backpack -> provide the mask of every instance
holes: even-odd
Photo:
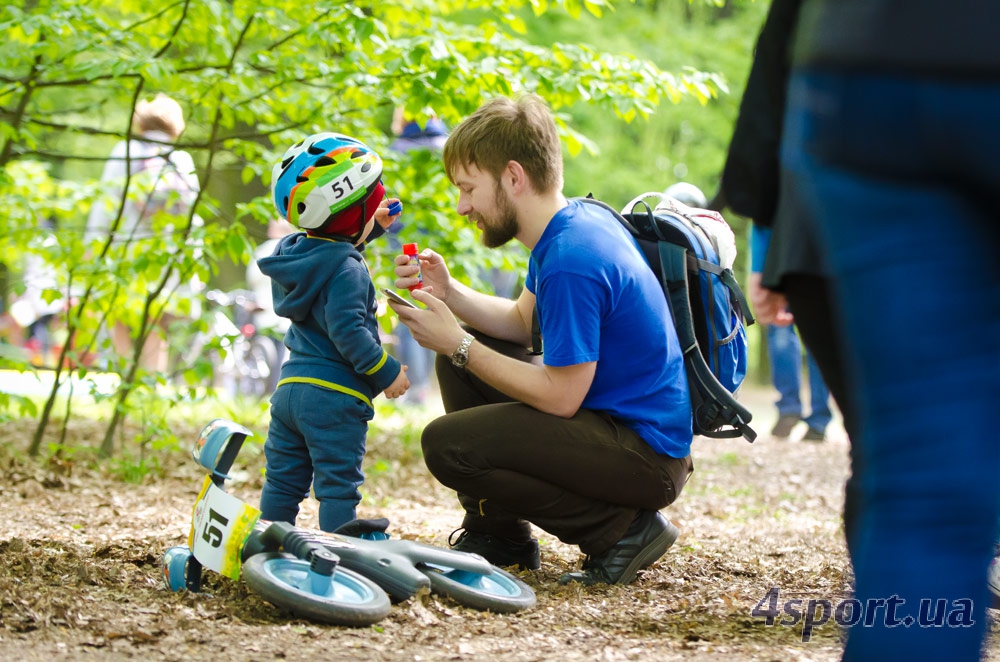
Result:
[[[647,193],[636,197],[619,213],[606,204],[590,197],[577,199],[607,209],[633,238],[647,262],[659,279],[670,308],[683,353],[691,397],[694,433],[711,438],[733,438],[742,436],[752,443],[757,433],[748,425],[753,416],[735,397],[746,375],[748,350],[745,326],[755,322],[732,270],[736,250],[733,232],[719,213],[689,207],[661,193]],[[659,203],[652,210],[644,199],[658,197]]]
[[[139,187],[141,198],[138,202],[139,218],[148,223],[159,214],[166,213],[175,217],[182,217],[187,215],[197,195],[197,183],[192,183],[191,179],[193,175],[185,175],[180,172],[177,166],[167,155],[159,154],[139,160],[138,168],[133,176]]]

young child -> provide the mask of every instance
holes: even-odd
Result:
[[[323,531],[333,531],[356,516],[368,422],[374,415],[372,400],[383,391],[389,399],[402,396],[410,386],[404,367],[381,347],[376,320],[376,292],[359,246],[369,237],[378,219],[380,231],[397,219],[389,213],[381,180],[382,164],[380,157],[363,143],[338,133],[319,133],[289,148],[272,172],[272,196],[280,215],[303,231],[282,237],[272,255],[258,260],[260,271],[272,279],[274,312],[292,321],[284,340],[290,355],[283,365],[278,386],[271,399],[271,420],[265,445],[266,477],[260,503],[263,519],[295,523],[301,501],[309,495],[310,483],[320,504],[319,525]]]

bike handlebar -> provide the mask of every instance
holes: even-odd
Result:
[[[332,576],[340,560],[338,556],[316,541],[306,533],[285,522],[272,522],[262,534],[260,539],[265,548],[274,550],[281,549],[294,556],[310,563],[312,571],[324,576]]]

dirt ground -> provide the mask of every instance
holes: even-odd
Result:
[[[694,446],[696,472],[678,502],[663,512],[683,530],[680,538],[663,559],[626,587],[560,587],[557,576],[580,563],[579,552],[541,531],[542,570],[520,575],[538,594],[536,608],[507,616],[475,611],[434,595],[421,595],[394,605],[388,618],[369,628],[332,627],[300,620],[250,594],[245,585],[208,573],[204,593],[168,593],[161,580],[160,559],[165,548],[185,543],[193,503],[204,477],[185,453],[164,459],[161,470],[135,485],[71,462],[40,464],[23,459],[31,423],[0,425],[0,660],[142,660],[149,662],[197,659],[421,661],[442,660],[499,660],[519,662],[550,660],[767,660],[839,660],[844,632],[832,621],[814,629],[809,641],[803,642],[803,626],[769,626],[750,612],[772,587],[779,587],[782,598],[829,599],[834,605],[849,596],[850,572],[840,520],[848,447],[842,429],[833,424],[828,442],[820,444],[792,440],[778,441],[765,434],[773,422],[769,392],[759,391],[742,396],[756,413],[757,443],[697,439]],[[371,437],[362,517],[388,516],[392,536],[443,546],[462,518],[452,493],[434,482],[390,416]],[[259,447],[249,445],[241,455],[229,491],[256,505],[261,485]],[[315,526],[316,504],[307,502],[301,524]],[[993,634],[986,658],[1000,661],[1000,643]],[[73,429],[74,438],[89,439],[98,429]],[[195,421],[188,433],[191,441],[205,421]]]

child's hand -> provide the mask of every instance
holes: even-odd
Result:
[[[400,202],[398,198],[383,198],[375,212],[374,218],[379,225],[384,229],[388,229],[401,215],[401,211],[395,214],[390,216],[389,208],[391,204]]]
[[[384,391],[387,398],[392,399],[400,397],[406,393],[410,386],[410,382],[406,374],[409,366],[402,365],[400,371],[394,381]]]

